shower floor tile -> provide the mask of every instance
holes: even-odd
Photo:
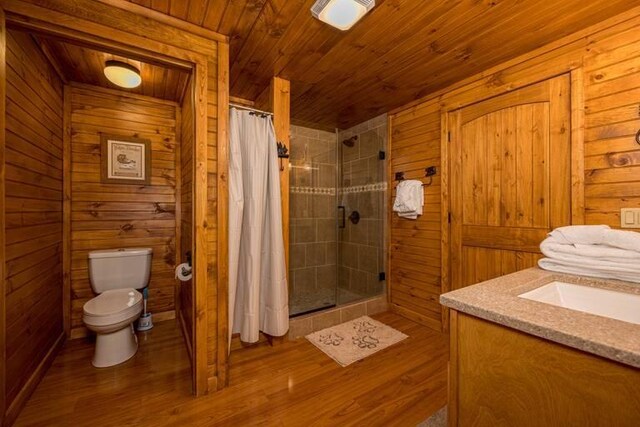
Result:
[[[335,289],[324,288],[305,293],[299,292],[295,292],[290,295],[290,315],[293,316],[303,313],[339,305],[346,304],[360,300],[368,296],[358,294],[344,289],[337,289],[337,296]]]

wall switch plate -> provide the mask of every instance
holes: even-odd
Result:
[[[620,212],[621,226],[623,228],[640,228],[640,208],[622,208]]]

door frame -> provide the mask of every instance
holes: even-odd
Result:
[[[226,261],[228,238],[226,207],[228,198],[227,182],[228,88],[228,37],[131,3],[120,3],[113,0],[79,0],[72,3],[62,0],[53,0],[45,7],[21,0],[0,3],[0,101],[4,105],[5,64],[4,43],[7,28],[71,40],[83,46],[90,46],[147,62],[191,71],[195,87],[193,92],[195,148],[196,161],[194,167],[194,226],[199,235],[194,235],[194,272],[195,290],[193,311],[194,335],[192,364],[193,394],[198,395],[207,394],[211,382],[214,389],[226,386],[228,358],[226,350],[228,327],[226,318],[228,289]],[[216,330],[216,363],[210,375],[207,357],[209,344],[208,301],[210,295],[207,238],[208,223],[207,218],[207,102],[208,68],[209,64],[218,64],[217,127],[218,163],[217,196],[217,263],[219,263],[214,290],[220,316]],[[70,271],[63,271],[63,290],[64,324],[69,325],[70,307]],[[0,403],[4,409],[5,371],[0,367]],[[0,295],[0,328],[5,324],[4,295]],[[0,364],[4,366],[5,351],[3,338],[0,342]],[[4,189],[3,163],[0,167],[0,197]],[[2,107],[0,123],[4,123],[5,111]],[[4,151],[4,138],[0,138],[0,150]],[[0,244],[4,233],[3,227],[0,231]],[[4,210],[0,215],[0,227],[4,216]],[[69,212],[63,212],[63,218],[69,217]],[[0,410],[0,421],[6,415]],[[70,254],[63,254],[63,260]]]
[[[570,207],[571,221],[572,225],[585,224],[584,182],[584,71],[581,64],[567,72],[526,78],[515,83],[507,90],[497,93],[488,88],[473,99],[462,99],[458,103],[454,99],[443,104],[441,111],[441,183],[442,187],[441,196],[441,294],[451,291],[451,207],[450,203],[451,185],[451,153],[449,147],[451,136],[451,120],[450,115],[463,108],[501,96],[517,90],[561,76],[568,76],[570,81],[570,127],[571,195]],[[442,305],[442,323],[444,332],[448,332],[450,328],[450,320],[449,309]]]

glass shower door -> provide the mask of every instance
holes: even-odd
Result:
[[[339,204],[344,207],[346,219],[344,228],[339,228],[338,239],[338,304],[343,304],[380,295],[385,290],[385,237],[384,233],[385,225],[386,199],[385,158],[387,133],[386,115],[375,118],[351,129],[339,132]]]
[[[336,254],[337,244],[337,154],[335,133],[295,126],[291,127],[290,166],[290,239],[289,292],[290,315],[294,316],[333,307],[337,304],[337,258]]]

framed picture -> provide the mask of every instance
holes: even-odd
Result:
[[[151,141],[132,137],[125,137],[103,134],[101,137],[101,181],[104,183],[149,185],[151,180]]]

